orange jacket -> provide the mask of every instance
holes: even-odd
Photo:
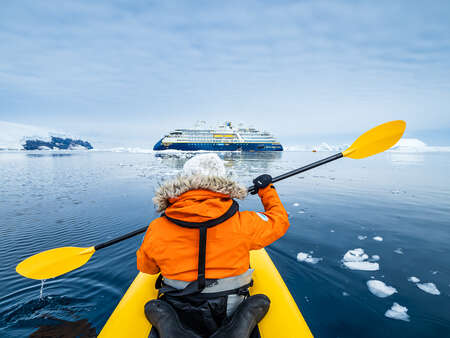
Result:
[[[258,191],[266,212],[260,213],[248,211],[239,212],[224,222],[207,230],[206,263],[206,279],[216,279],[240,275],[249,269],[249,251],[262,248],[272,243],[284,235],[289,226],[288,215],[281,202],[275,189],[271,185]],[[168,278],[186,281],[197,280],[199,230],[186,228],[173,224],[164,217],[159,217],[150,223],[142,244],[137,253],[137,269],[145,273],[152,274],[160,273]],[[170,205],[165,212],[169,217],[189,222],[201,222],[216,218],[223,214],[230,208],[232,201],[228,195],[207,190],[191,190],[175,198],[169,199]]]

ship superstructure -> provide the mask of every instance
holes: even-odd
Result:
[[[282,151],[283,147],[270,132],[258,130],[252,127],[245,127],[242,123],[234,127],[231,122],[227,122],[215,128],[208,128],[205,123],[202,121],[197,123],[196,127],[191,129],[176,129],[172,131],[155,144],[154,150],[165,150],[170,149],[190,151],[200,150],[217,151]]]

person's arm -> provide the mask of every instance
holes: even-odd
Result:
[[[151,224],[150,224],[140,248],[138,250],[136,253],[137,257],[137,269],[142,272],[149,274],[156,274],[160,272],[160,269],[156,263],[155,259],[152,256],[151,251],[152,237],[151,228]]]
[[[241,221],[244,221],[250,232],[249,234],[251,239],[250,250],[260,249],[272,243],[284,235],[289,227],[288,215],[271,181],[271,177],[268,175],[262,175],[266,176],[262,183],[263,187],[258,187],[258,194],[266,211],[264,213],[250,212],[243,212],[244,219]],[[253,182],[257,182],[261,176]],[[255,183],[255,187],[259,185]]]

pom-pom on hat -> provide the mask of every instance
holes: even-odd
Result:
[[[208,153],[204,154],[197,155],[187,161],[184,165],[182,175],[185,176],[192,176],[196,175],[209,176],[226,177],[226,170],[223,162],[216,153]]]

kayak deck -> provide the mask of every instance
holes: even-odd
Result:
[[[262,338],[278,337],[276,338],[313,337],[288,289],[266,251],[262,249],[250,252],[251,267],[255,269],[253,276],[254,285],[250,289],[250,294],[257,294],[261,293],[267,295],[271,301],[270,309],[262,321],[258,324],[260,332]],[[115,337],[148,337],[151,326],[144,314],[144,306],[148,301],[157,297],[157,291],[154,287],[157,276],[139,273],[125,294],[98,336],[102,338]]]

